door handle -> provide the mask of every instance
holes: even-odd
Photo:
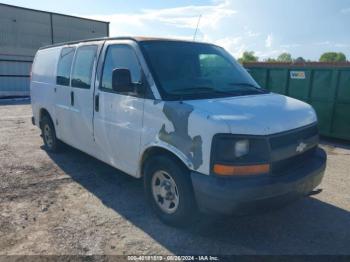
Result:
[[[98,93],[95,97],[95,111],[98,112],[99,110],[99,95]]]
[[[71,91],[71,106],[74,106],[74,93],[75,92]]]

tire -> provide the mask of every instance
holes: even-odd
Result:
[[[155,156],[148,160],[145,165],[144,172],[144,184],[146,197],[152,208],[161,221],[171,226],[182,227],[191,225],[197,217],[197,208],[193,192],[189,171],[174,158],[166,156]]]
[[[61,145],[59,140],[57,139],[56,135],[55,128],[50,117],[49,116],[45,116],[42,118],[41,125],[41,129],[43,141],[45,145],[45,149],[50,152],[55,153],[59,152],[59,150]]]

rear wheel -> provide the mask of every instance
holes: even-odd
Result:
[[[50,152],[58,152],[60,147],[60,141],[57,139],[54,126],[50,117],[46,116],[45,115],[42,119],[41,124],[42,137],[45,145],[46,150]]]
[[[190,177],[188,170],[184,167],[174,158],[165,156],[156,156],[147,161],[144,171],[144,179],[145,193],[150,204],[158,217],[165,223],[174,226],[183,226],[190,225],[195,219],[197,214],[197,210]]]

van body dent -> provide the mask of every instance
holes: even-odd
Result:
[[[155,211],[164,222],[176,225],[182,224],[194,210],[213,211],[226,214],[250,212],[268,208],[275,203],[280,205],[308,194],[321,182],[326,164],[326,153],[318,147],[318,134],[316,114],[311,106],[295,99],[269,92],[259,86],[245,70],[222,48],[211,44],[162,39],[124,37],[100,39],[66,43],[42,48],[36,54],[33,65],[31,83],[31,96],[34,124],[41,128],[46,148],[51,151],[57,151],[61,141],[137,178],[144,177],[146,195]]]

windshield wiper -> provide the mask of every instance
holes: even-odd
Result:
[[[186,91],[208,91],[212,92],[216,90],[215,89],[211,87],[201,86],[193,86],[195,87],[182,88],[171,90],[174,91],[175,93],[179,92]]]
[[[263,88],[257,87],[256,85],[248,83],[245,83],[241,82],[243,83],[237,82],[239,83],[231,82],[233,83],[228,83],[228,85],[235,86],[243,86],[255,88],[253,89],[256,90],[262,93],[266,93],[269,91]]]
[[[183,100],[184,96],[190,95],[201,94],[216,94],[232,96],[240,96],[257,94],[262,93],[268,93],[268,91],[261,88],[255,86],[255,85],[247,83],[232,83],[232,85],[245,86],[253,87],[253,89],[247,89],[249,88],[237,90],[228,90],[216,89],[212,87],[204,86],[196,86],[184,88],[181,88],[172,90],[172,94],[177,95],[178,95],[180,100]],[[199,91],[197,92],[192,92],[194,91]]]

